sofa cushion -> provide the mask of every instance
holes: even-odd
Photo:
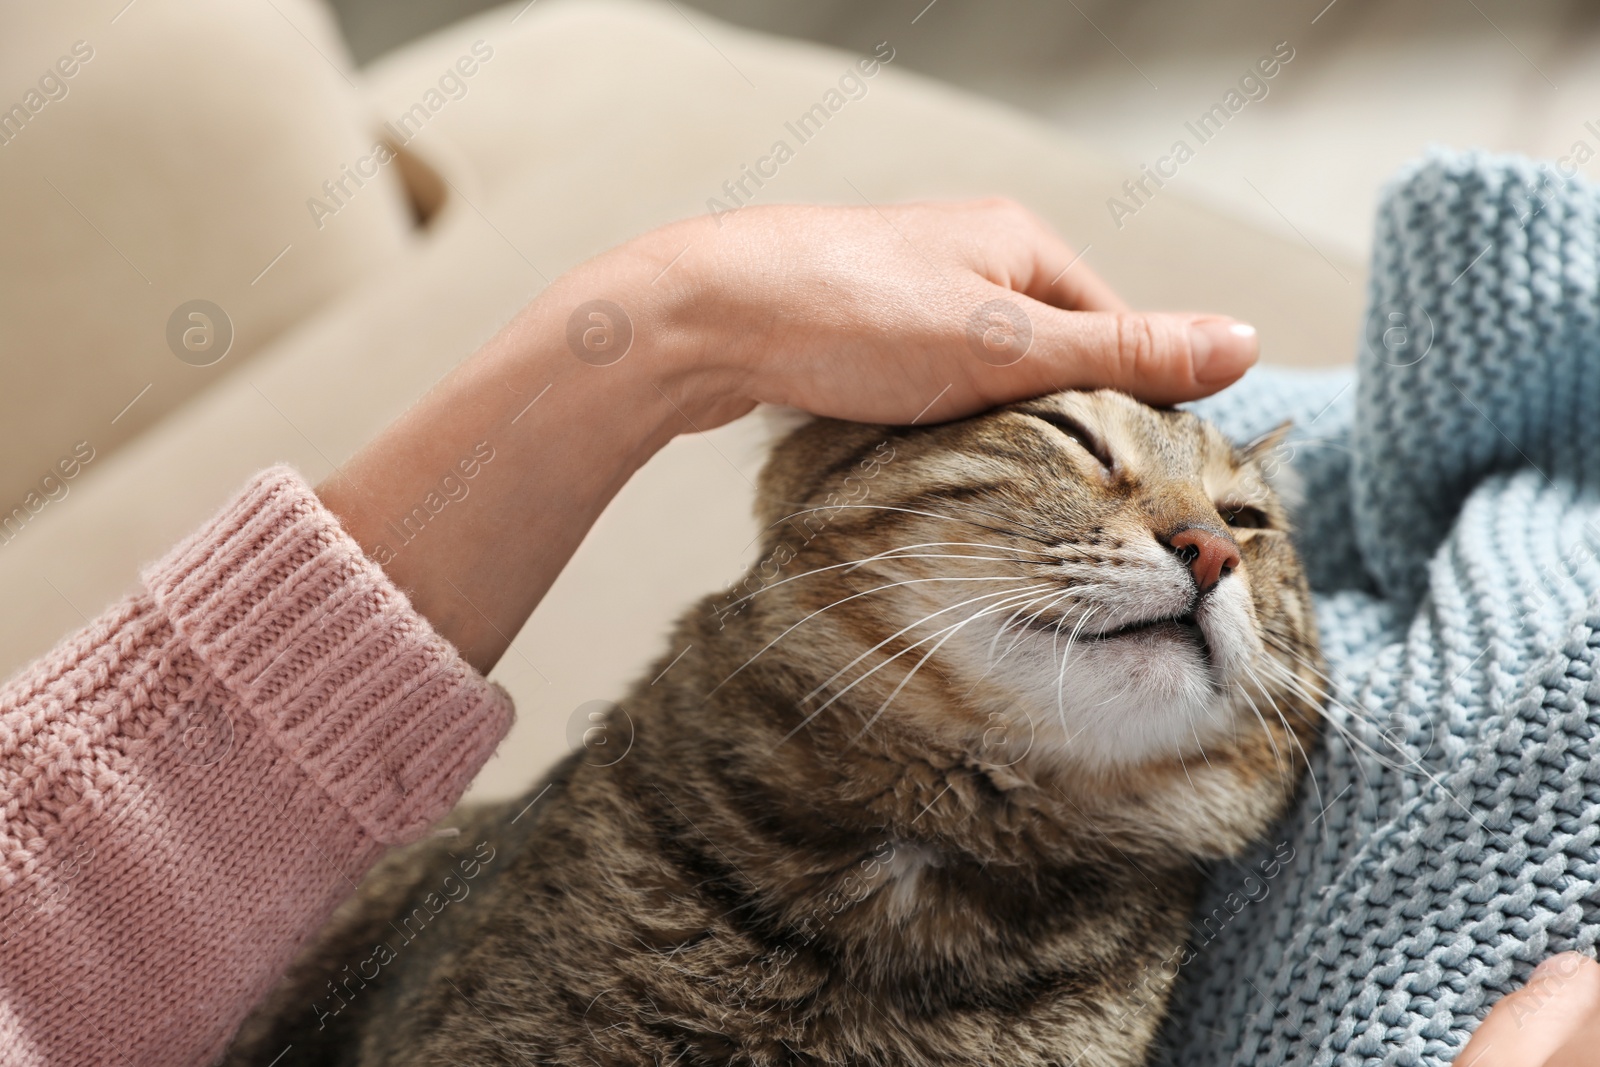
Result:
[[[317,0],[138,0],[134,4],[8,4],[0,24],[0,266],[0,349],[9,357],[0,411],[5,447],[0,469],[0,512],[10,513],[81,442],[101,461],[122,442],[253,357],[266,343],[390,259],[410,238],[410,218],[397,176],[385,167],[359,187],[345,175],[374,149],[374,127],[328,13]],[[327,197],[323,182],[343,182],[350,194],[336,216],[315,220],[307,201]],[[169,321],[180,306],[199,299],[224,309],[209,323],[180,314],[176,334],[181,360],[169,342]]]

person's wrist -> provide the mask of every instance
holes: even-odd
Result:
[[[594,519],[634,472],[678,434],[693,428],[678,394],[694,390],[671,347],[660,345],[655,324],[663,313],[632,279],[639,264],[615,259],[605,264],[587,264],[557,280],[316,490],[320,497],[424,617],[481,672],[496,663]],[[623,344],[584,346],[583,329],[599,330],[589,341],[616,340],[617,310],[589,319],[594,301],[605,301],[639,324]],[[442,499],[441,478],[450,476],[459,491],[419,535],[414,532],[418,501]],[[505,546],[525,537],[540,545],[537,553],[508,554]],[[475,457],[471,486],[453,475],[464,457]]]
[[[654,439],[658,420],[669,427],[664,437],[722,424],[748,409],[746,377],[718,319],[717,281],[686,265],[683,242],[668,227],[636,238],[572,269],[539,295],[506,331],[517,361],[565,391],[601,389],[611,401],[640,409],[631,429],[646,429]]]
[[[695,230],[704,220],[688,220],[652,231],[617,249],[618,260],[603,265],[613,284],[623,287],[631,314],[636,315],[635,338],[654,383],[698,429],[707,429],[730,421],[754,407],[754,382],[762,341],[759,324],[748,321],[749,293],[735,293],[725,259],[704,254],[705,234]]]

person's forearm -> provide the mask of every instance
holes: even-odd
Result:
[[[512,724],[510,694],[462,666],[440,636],[419,625],[383,572],[349,539],[292,468],[265,469],[203,525],[142,572],[140,586],[0,687],[0,808],[5,811],[0,874],[0,1063],[9,1067],[116,1063],[182,1065],[215,1064],[246,1013],[386,846],[415,840],[452,808]]]
[[[410,597],[415,608],[482,673],[493,667],[611,498],[631,475],[674,435],[691,427],[677,406],[686,384],[675,372],[661,343],[658,312],[630,296],[635,263],[647,284],[652,263],[624,256],[604,283],[592,271],[560,280],[319,487],[318,494],[367,552]],[[579,305],[596,298],[626,301],[635,333],[625,357],[601,367],[579,359],[567,344],[568,320]],[[595,335],[596,363],[606,358],[603,332]],[[622,325],[601,320],[588,327],[602,331]]]

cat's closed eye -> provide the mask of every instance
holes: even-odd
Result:
[[[1259,508],[1250,505],[1225,503],[1218,505],[1218,512],[1229,527],[1240,529],[1270,529],[1272,524],[1270,518]]]
[[[1108,471],[1114,468],[1114,460],[1105,444],[1075,419],[1058,411],[1049,409],[1029,413],[1032,417],[1049,424],[1076,441],[1098,461]]]

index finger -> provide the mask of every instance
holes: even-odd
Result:
[[[1026,278],[1026,283],[1019,291],[1043,303],[1067,310],[1102,311],[1116,312],[1129,310],[1129,305],[1083,260],[1092,246],[1075,251],[1042,221],[1035,219],[1029,247],[1033,261],[1030,269],[1018,278]]]
[[[978,214],[971,216],[971,236],[986,249],[975,260],[986,280],[1064,310],[1119,312],[1129,310],[1127,303],[1083,261],[1091,246],[1075,251],[1041,217],[1013,200],[978,203]]]

